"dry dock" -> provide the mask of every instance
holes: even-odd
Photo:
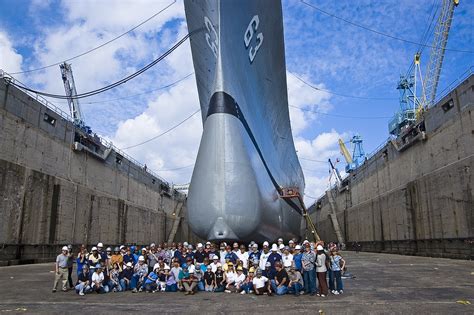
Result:
[[[55,313],[123,313],[127,312],[154,313],[194,313],[198,312],[211,313],[282,313],[286,314],[301,313],[317,313],[320,309],[326,314],[394,314],[474,314],[474,265],[472,261],[387,254],[344,252],[351,272],[355,275],[356,279],[344,280],[345,294],[338,296],[331,295],[325,298],[305,296],[296,297],[291,295],[275,297],[218,293],[208,293],[200,292],[193,296],[185,296],[181,293],[125,293],[92,294],[81,297],[73,292],[61,293],[51,293],[53,278],[53,264],[42,264],[15,266],[0,268],[0,314]],[[456,301],[470,301],[471,305],[464,305]]]

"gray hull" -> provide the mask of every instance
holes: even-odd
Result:
[[[190,226],[199,237],[212,240],[235,239],[247,241],[273,240],[279,237],[291,238],[300,236],[301,210],[292,202],[279,198],[278,189],[284,187],[296,187],[304,191],[304,178],[296,155],[289,120],[281,2],[268,0],[252,1],[200,1],[184,0],[189,32],[204,29],[191,37],[191,47],[199,94],[203,124],[203,134],[188,194],[188,210]]]

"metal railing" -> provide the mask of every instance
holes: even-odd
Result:
[[[153,171],[148,168],[145,168],[145,165],[138,161],[134,158],[125,152],[121,149],[115,146],[111,141],[107,140],[96,133],[95,135],[99,140],[102,145],[113,150],[128,160],[142,169],[146,172],[158,179],[167,185],[171,188],[172,182],[171,184]],[[73,123],[73,120],[70,114],[67,113],[57,106],[40,95],[26,90],[21,90],[26,94],[60,116],[67,121]],[[6,72],[0,69],[0,79],[4,79],[7,83],[12,82],[18,85],[22,86],[27,87],[26,85]]]
[[[470,66],[467,70],[445,87],[442,91],[438,93],[438,95],[434,104],[436,104],[442,100],[445,96],[452,92],[455,88],[457,86],[462,83],[465,79],[469,78],[473,73],[474,75],[474,66]]]

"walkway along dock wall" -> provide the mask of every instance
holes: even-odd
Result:
[[[87,151],[73,150],[76,134],[74,124],[22,91],[0,79],[0,265],[30,262],[49,261],[56,256],[60,247],[66,244],[78,245],[83,243],[89,246],[102,242],[106,245],[136,243],[140,245],[167,241],[176,217],[174,213],[179,212],[181,221],[174,241],[195,240],[186,221],[186,196],[172,190],[164,180],[148,172],[141,166],[115,150],[108,151],[103,161]],[[176,211],[182,205],[181,211]]]
[[[471,75],[427,112],[425,116],[426,140],[420,140],[400,153],[390,141],[372,156],[359,168],[344,180],[348,188],[339,192],[336,188],[331,190],[337,204],[337,217],[349,249],[355,241],[362,245],[362,250],[379,252],[470,259],[474,259],[474,218],[474,85],[474,76]],[[336,236],[329,216],[330,208],[327,196],[322,196],[310,209],[311,215],[322,238],[327,241],[336,241]]]

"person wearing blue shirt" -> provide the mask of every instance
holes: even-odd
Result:
[[[295,250],[293,257],[295,269],[299,271],[301,273],[303,272],[302,267],[302,260],[303,254],[301,251],[301,247],[300,245],[296,245]]]
[[[238,258],[236,254],[232,251],[230,246],[226,246],[226,253],[224,257],[226,262],[231,262],[235,265]]]
[[[252,245],[252,251],[249,252],[249,261],[253,261],[258,260],[256,261],[260,260],[260,252],[258,250],[258,243],[257,245],[256,243]]]
[[[159,275],[158,277],[157,271],[155,268],[153,271],[149,273],[145,280],[145,290],[150,293],[151,292],[153,292],[157,290],[157,285],[156,280],[157,282]]]
[[[278,250],[278,248],[276,244],[273,244],[271,250],[272,251],[268,258],[267,257],[267,262],[270,262],[271,266],[271,270],[275,272],[276,271],[275,266],[276,263],[280,261],[282,261],[282,256],[277,252]],[[271,279],[273,279],[272,277]]]

